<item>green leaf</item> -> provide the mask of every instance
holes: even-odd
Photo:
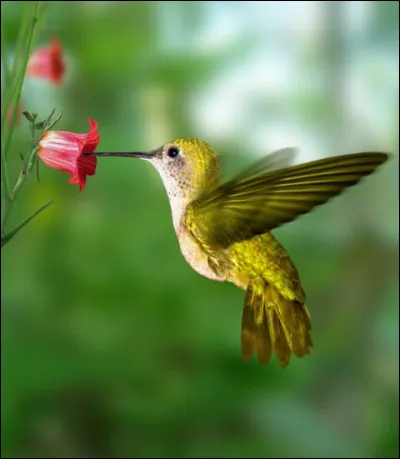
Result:
[[[38,209],[30,216],[20,223],[18,226],[1,238],[1,247],[2,247],[10,241],[17,233],[40,213],[52,204],[53,200],[50,200],[47,202]]]
[[[27,111],[24,111],[22,112],[26,119],[31,122],[35,121],[36,117],[35,115],[37,114],[33,114]]]

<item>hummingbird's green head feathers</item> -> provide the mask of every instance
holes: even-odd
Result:
[[[171,197],[193,199],[202,191],[206,188],[218,184],[219,180],[219,163],[216,155],[211,146],[204,141],[192,138],[179,138],[153,151],[149,160],[158,171],[163,181],[169,196]]]

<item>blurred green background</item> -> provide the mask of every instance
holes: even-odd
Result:
[[[100,151],[154,148],[177,137],[194,136],[208,140],[223,157],[226,176],[277,148],[296,146],[301,149],[299,161],[364,150],[383,150],[395,154],[391,162],[343,196],[275,232],[299,268],[313,320],[314,351],[307,359],[294,359],[285,371],[274,360],[267,368],[240,360],[240,325],[244,293],[232,285],[213,282],[196,274],[184,261],[174,233],[167,198],[157,172],[144,162],[119,159],[102,159],[83,193],[67,183],[68,176],[41,165],[39,185],[33,175],[12,211],[11,226],[50,198],[56,202],[2,249],[2,316],[1,377],[2,457],[398,457],[399,364],[398,199],[399,2],[117,2],[48,2],[34,48],[46,46],[54,34],[64,45],[67,73],[62,87],[52,87],[46,82],[27,78],[22,96],[23,108],[46,117],[54,106],[65,114],[56,128],[87,133],[89,116],[99,121]],[[11,57],[26,2],[2,2],[2,21]],[[12,178],[22,165],[17,153],[28,151],[30,129],[24,120],[15,132]]]

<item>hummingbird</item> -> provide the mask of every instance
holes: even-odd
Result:
[[[215,151],[207,142],[194,138],[179,138],[151,151],[145,152],[97,152],[89,154],[99,157],[120,157],[144,159],[153,165],[161,177],[169,199],[173,224],[182,254],[193,270],[211,280],[232,283],[245,292],[241,324],[241,355],[246,362],[256,353],[260,364],[269,364],[273,351],[281,367],[286,368],[292,355],[301,358],[309,354],[313,345],[311,334],[311,317],[297,269],[284,248],[270,231],[291,221],[340,194],[343,190],[356,184],[364,177],[372,173],[388,159],[388,154],[380,152],[364,152],[325,158],[297,165],[291,164],[297,151],[293,148],[284,148],[261,158],[230,180],[222,182],[220,174],[220,161]]]

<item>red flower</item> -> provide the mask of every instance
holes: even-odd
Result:
[[[41,48],[32,53],[27,68],[27,75],[35,77],[49,79],[51,83],[57,85],[61,84],[63,76],[65,72],[65,66],[62,57],[62,53],[63,51],[60,43],[57,38],[52,38],[50,46],[47,48]]]
[[[46,165],[55,169],[61,170],[72,175],[68,182],[79,184],[81,192],[86,184],[86,176],[95,174],[98,159],[94,156],[85,156],[85,153],[92,153],[96,148],[100,140],[97,130],[97,122],[89,117],[90,131],[86,134],[79,134],[66,131],[48,131],[44,133],[39,142],[39,146],[38,155]]]

